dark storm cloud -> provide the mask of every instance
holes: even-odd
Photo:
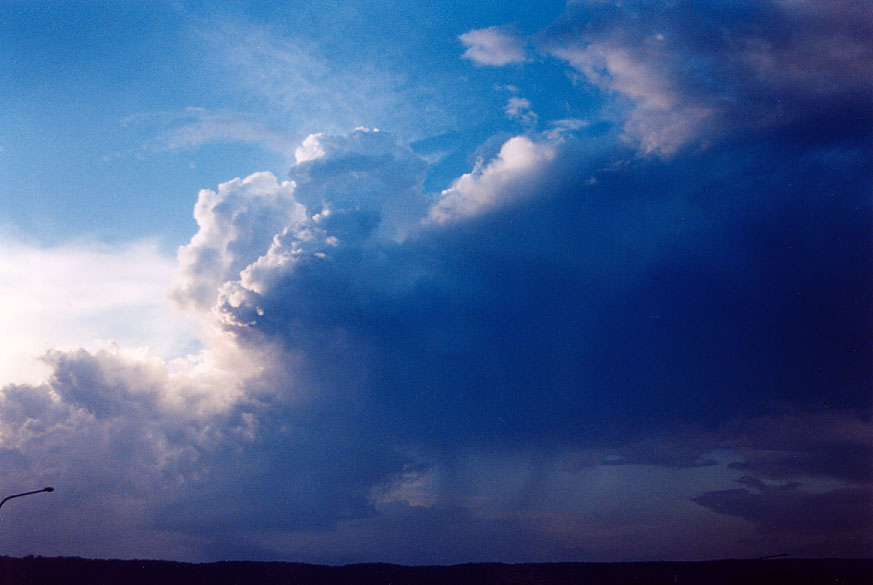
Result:
[[[866,170],[861,159],[828,150],[804,155],[784,154],[767,143],[683,156],[670,165],[657,161],[638,161],[618,172],[600,171],[593,186],[568,173],[520,204],[438,230],[427,230],[398,243],[365,239],[326,250],[328,257],[302,262],[276,279],[268,290],[235,307],[224,305],[243,335],[264,332],[301,358],[296,375],[331,398],[354,395],[357,406],[397,433],[454,442],[474,436],[498,442],[573,441],[643,428],[666,427],[691,418],[708,425],[767,408],[818,408],[824,396],[833,408],[867,408],[869,374],[864,323],[868,250],[858,245],[868,233],[865,194],[857,189]],[[460,437],[451,429],[469,429]]]
[[[845,488],[818,492],[811,492],[800,488],[795,484],[769,485],[752,477],[739,480],[750,487],[708,492],[692,500],[716,513],[735,516],[752,522],[758,530],[760,543],[785,547],[800,555],[863,556],[868,554],[873,542],[869,529],[873,522],[873,502],[870,486]]]
[[[718,460],[731,453],[725,468],[753,474],[771,481],[788,481],[806,478],[826,479],[859,484],[869,483],[873,478],[873,447],[868,440],[873,431],[868,413],[863,409],[856,411],[813,411],[752,418],[737,418],[710,429],[693,424],[660,431],[624,442],[618,441],[580,452],[569,465],[571,469],[603,465],[651,465],[678,468],[688,468],[720,465]]]
[[[803,415],[790,415],[774,420],[760,419],[726,425],[721,434],[745,460],[729,464],[730,468],[752,473],[768,479],[783,480],[801,477],[820,477],[837,479],[846,482],[871,482],[873,478],[873,447],[870,443],[871,425],[869,416],[863,411],[856,413],[822,412],[815,416]]]
[[[382,482],[404,463],[394,450],[408,449],[450,475],[455,456],[477,445],[508,452],[535,447],[548,452],[595,448],[606,454],[599,465],[719,466],[713,450],[731,450],[728,470],[799,482],[820,476],[860,483],[868,479],[869,440],[862,437],[811,441],[779,429],[806,421],[830,430],[851,421],[866,429],[870,405],[869,322],[869,242],[868,131],[855,127],[836,137],[809,132],[806,120],[795,119],[763,134],[734,135],[735,141],[696,152],[675,152],[670,160],[628,158],[622,149],[591,156],[584,138],[561,141],[553,158],[538,160],[550,170],[516,194],[442,225],[409,230],[406,239],[390,240],[381,235],[379,208],[332,203],[330,193],[320,201],[343,212],[343,223],[319,225],[325,231],[314,240],[296,236],[279,239],[287,249],[318,250],[315,256],[293,256],[293,268],[267,256],[246,291],[233,288],[221,308],[231,331],[254,344],[271,338],[293,357],[293,379],[313,420],[331,420],[362,443],[387,447],[366,455],[386,466]],[[327,157],[318,165],[334,169],[331,193],[353,193],[364,169],[345,160],[338,166]],[[380,188],[390,191],[397,174],[374,170],[396,158],[369,161]],[[340,235],[336,246],[305,247],[335,232]],[[830,418],[818,414],[822,406],[848,412]],[[311,204],[319,199],[318,183],[312,182]],[[660,445],[647,442],[654,432],[665,437]],[[488,184],[484,169],[472,189]],[[638,446],[609,448],[635,438]],[[379,512],[360,506],[360,518]],[[678,426],[696,430],[670,434]],[[416,181],[403,179],[400,192]],[[812,142],[794,140],[800,132]]]

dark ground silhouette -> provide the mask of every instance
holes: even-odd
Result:
[[[798,559],[730,560],[698,562],[581,563],[552,563],[518,564],[487,563],[446,566],[407,566],[384,564],[363,564],[340,566],[328,566],[275,562],[221,562],[198,564],[157,561],[92,560],[75,557],[28,557],[22,558],[0,557],[0,584],[5,585],[108,585],[183,584],[236,585],[255,584],[346,585],[543,585],[586,584],[633,585],[678,584],[723,585],[788,584],[873,585],[873,559]]]

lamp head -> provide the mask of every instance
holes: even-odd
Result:
[[[54,490],[54,488],[52,487],[45,487],[43,490],[43,491],[48,492],[53,492]]]

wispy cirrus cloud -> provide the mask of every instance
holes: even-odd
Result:
[[[199,30],[191,32],[204,50],[203,59],[205,65],[215,70],[216,75],[234,80],[228,89],[250,101],[254,100],[273,113],[271,120],[301,139],[313,133],[345,134],[357,127],[377,128],[390,126],[394,132],[407,136],[419,136],[426,127],[428,133],[446,127],[455,117],[450,100],[440,94],[436,86],[412,80],[404,73],[393,68],[391,64],[362,54],[347,58],[333,56],[330,47],[299,34],[283,33],[268,25],[220,20],[209,21],[209,35]]]
[[[219,143],[242,143],[253,144],[271,152],[288,156],[292,153],[297,143],[296,138],[262,121],[250,114],[226,112],[215,112],[199,107],[190,107],[180,111],[143,113],[128,116],[122,122],[123,126],[145,126],[156,134],[142,145],[143,149],[153,151],[172,151],[196,148],[205,145]]]

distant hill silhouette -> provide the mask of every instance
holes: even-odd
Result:
[[[798,559],[728,560],[697,562],[572,563],[504,564],[488,563],[445,566],[407,566],[384,564],[363,564],[340,566],[329,566],[276,562],[219,562],[198,564],[161,561],[117,560],[96,560],[73,557],[28,557],[22,558],[0,557],[0,585],[110,585],[180,584],[237,585],[255,584],[324,585],[575,585],[583,584],[632,585],[757,585],[800,584],[807,585],[870,585],[873,581],[873,559]]]

